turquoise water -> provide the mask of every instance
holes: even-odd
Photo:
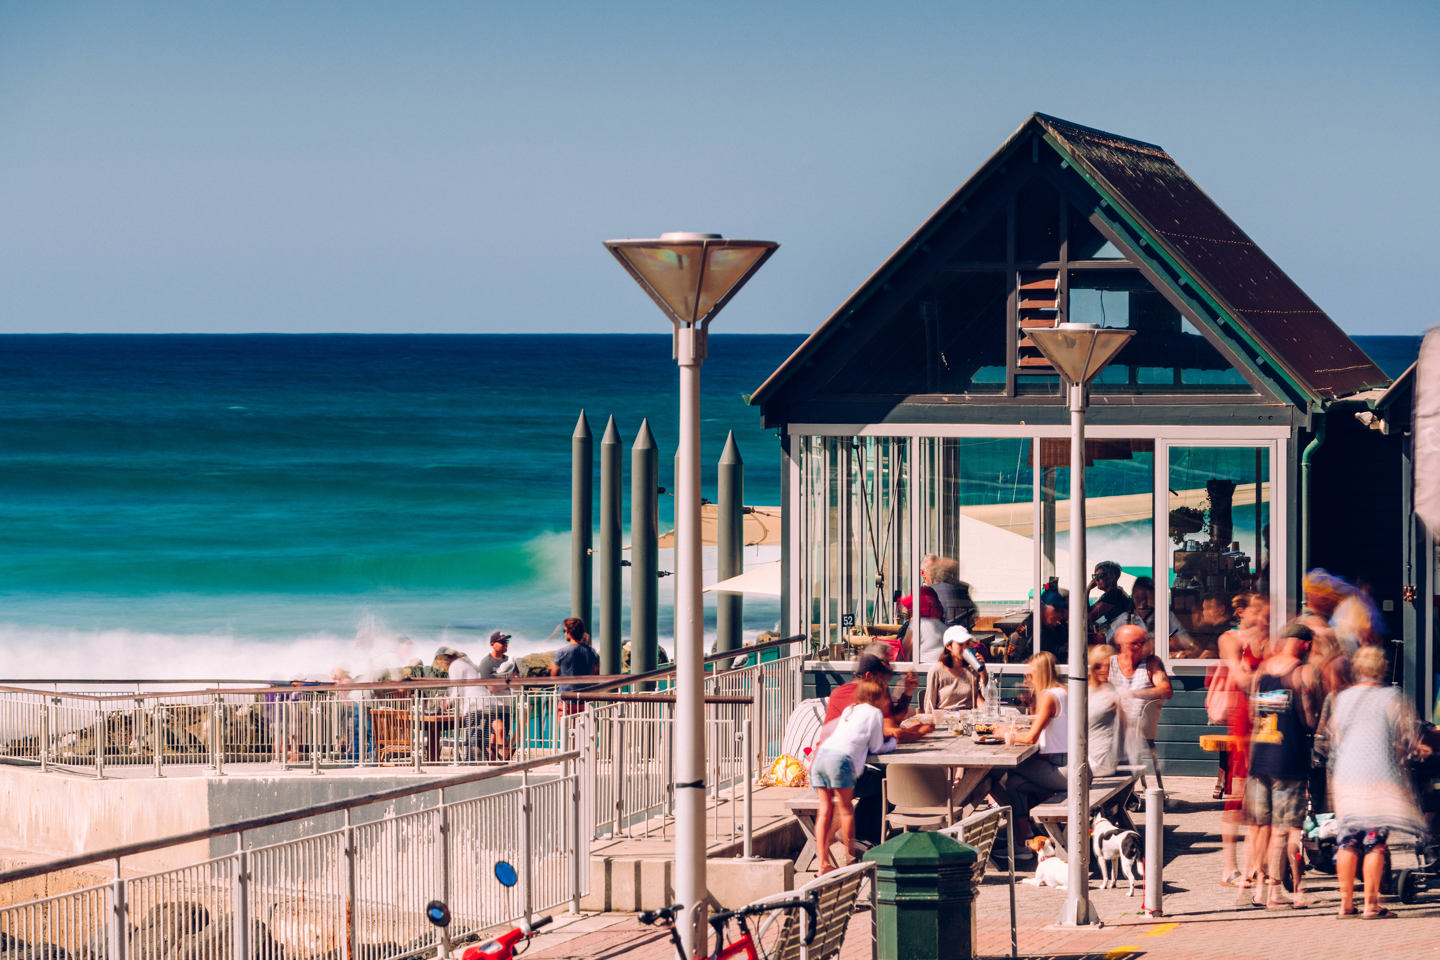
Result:
[[[27,336],[0,337],[0,676],[325,676],[338,665],[361,673],[431,655],[441,643],[482,650],[480,637],[499,627],[515,635],[517,652],[555,647],[554,629],[569,612],[570,438],[584,409],[598,449],[608,416],[615,416],[622,443],[627,501],[629,449],[645,416],[660,449],[661,484],[672,489],[677,377],[668,336],[328,336]],[[742,400],[800,343],[800,336],[715,336],[702,375],[704,493],[714,498],[714,466],[732,429],[746,465],[747,503],[779,503],[779,444]],[[751,633],[774,626],[778,601],[750,600],[745,625]],[[669,579],[662,581],[661,634],[670,630]],[[661,497],[662,529],[670,527],[671,499]]]
[[[479,651],[492,628],[514,633],[517,653],[557,647],[556,626],[569,613],[569,440],[583,408],[598,446],[608,416],[616,417],[628,483],[629,449],[645,416],[659,444],[661,484],[672,489],[677,377],[668,336],[193,336],[4,336],[0,345],[0,678],[83,676],[272,678],[327,675],[338,665],[360,674],[430,656],[441,643]],[[702,374],[704,493],[714,498],[714,465],[731,429],[746,464],[746,502],[779,503],[779,444],[743,400],[801,343],[801,336],[716,335]],[[1414,359],[1420,338],[1356,338],[1393,377]],[[769,628],[778,620],[778,600],[750,598],[745,604],[747,633]],[[997,460],[989,474],[1011,490],[1016,463]],[[669,578],[660,591],[662,638],[671,628]],[[670,528],[671,499],[661,497],[662,529]],[[775,552],[750,551],[747,565],[775,558]]]

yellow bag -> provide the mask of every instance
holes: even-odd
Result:
[[[788,787],[801,787],[808,786],[808,774],[805,766],[799,759],[787,754],[783,754],[776,758],[771,767],[762,780],[765,784],[770,785]]]

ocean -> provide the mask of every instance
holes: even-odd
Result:
[[[0,344],[0,678],[325,678],[339,666],[361,677],[450,645],[481,654],[491,629],[513,633],[512,651],[523,654],[560,647],[558,625],[569,613],[570,440],[583,410],[594,435],[597,469],[600,440],[612,415],[622,441],[624,520],[628,527],[629,451],[646,417],[659,447],[660,484],[673,491],[678,374],[664,335],[235,335],[5,336]],[[779,504],[779,446],[744,400],[804,338],[715,334],[701,375],[703,493],[714,500],[715,465],[732,430],[745,464],[746,502]],[[744,624],[748,637],[776,625],[778,599],[747,599]],[[672,578],[660,588],[662,647],[670,648]],[[749,548],[747,565],[778,558],[777,548]],[[661,496],[661,530],[672,528],[672,497]],[[673,569],[672,554],[661,551],[660,569]]]
[[[338,667],[364,677],[448,645],[479,653],[493,628],[513,634],[512,651],[523,654],[559,647],[558,625],[569,613],[570,438],[584,410],[597,448],[612,415],[622,440],[624,519],[628,525],[629,452],[646,417],[659,447],[660,485],[673,490],[678,378],[667,335],[332,335],[33,335],[0,337],[0,678],[326,678]],[[804,337],[715,334],[701,375],[703,493],[714,500],[715,464],[732,430],[745,464],[745,501],[756,506],[779,504],[779,442],[744,401]],[[1389,374],[1398,375],[1418,352],[1419,337],[1355,338]],[[743,625],[747,638],[776,625],[778,599],[749,597]],[[672,578],[661,585],[660,644],[670,650]],[[746,566],[779,558],[777,548],[749,548]],[[672,499],[661,496],[661,528],[672,527]],[[661,570],[674,569],[672,556],[661,551]],[[705,582],[715,580],[710,549]]]

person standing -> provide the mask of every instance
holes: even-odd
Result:
[[[816,824],[818,843],[819,875],[835,869],[830,848],[838,831],[845,846],[847,862],[853,858],[855,847],[855,815],[853,797],[859,775],[865,768],[867,755],[894,751],[896,738],[886,736],[880,703],[889,699],[883,684],[867,677],[856,682],[853,701],[842,710],[829,731],[817,745],[810,769],[811,780],[817,791],[819,803]]]
[[[1115,648],[1105,643],[1093,647],[1088,651],[1087,739],[1092,777],[1113,776],[1118,766],[1123,734],[1122,712],[1119,707],[1120,694],[1109,681],[1111,659],[1116,653]]]
[[[550,671],[550,676],[577,677],[597,675],[599,671],[599,656],[593,649],[585,623],[581,618],[571,617],[563,620],[563,628],[567,643],[555,655]],[[579,712],[584,706],[578,702],[560,700],[559,713],[563,716]],[[572,692],[578,687],[574,684],[557,685],[557,695]]]
[[[1261,889],[1252,900],[1255,905],[1281,909],[1279,880],[1281,868],[1291,870],[1293,897],[1292,907],[1307,907],[1301,891],[1301,830],[1306,812],[1312,736],[1321,708],[1321,685],[1315,670],[1304,662],[1313,638],[1308,627],[1294,622],[1283,631],[1274,654],[1265,660],[1254,677],[1249,695],[1252,717],[1252,744],[1246,788],[1246,814],[1256,826],[1251,851],[1250,876],[1259,874],[1258,858],[1267,854],[1268,877],[1275,878],[1268,895]]]
[[[1126,728],[1126,755],[1131,763],[1139,761],[1147,750],[1153,755],[1160,705],[1173,697],[1172,685],[1159,657],[1144,653],[1149,637],[1143,626],[1132,624],[1121,627],[1115,634],[1116,655],[1111,657],[1108,682],[1120,692]]]
[[[508,695],[499,695],[487,686],[481,692],[488,702],[484,711],[489,739],[488,753],[491,758],[502,761],[510,759],[509,708]],[[515,663],[507,658],[508,645],[511,635],[497,629],[489,637],[490,651],[478,663],[478,674],[481,679],[491,679],[509,676],[515,670]]]
[[[1386,865],[1386,844],[1390,832],[1406,833],[1420,839],[1426,835],[1424,821],[1402,763],[1421,748],[1419,720],[1398,689],[1384,684],[1387,666],[1383,647],[1365,646],[1358,649],[1350,665],[1355,684],[1334,695],[1328,718],[1328,752],[1331,770],[1330,781],[1339,845],[1335,860],[1340,893],[1339,916],[1355,915],[1354,884],[1363,859],[1364,903],[1362,916],[1370,920],[1396,916],[1378,903]]]
[[[483,761],[485,757],[485,728],[486,724],[485,703],[488,693],[482,685],[467,683],[451,687],[451,695],[458,723],[458,740],[461,760]],[[478,667],[466,654],[450,648],[444,648],[441,655],[448,656],[448,677],[453,680],[471,681],[480,679]]]

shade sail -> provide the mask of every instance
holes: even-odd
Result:
[[[742,546],[777,546],[781,544],[782,526],[781,509],[777,506],[744,507],[747,512],[743,515]],[[713,546],[718,544],[718,506],[714,504],[701,504],[701,533],[703,545]],[[672,531],[661,535],[658,540],[658,545],[662,550],[674,547],[675,535]]]
[[[735,576],[704,588],[704,592],[709,593],[721,592],[738,593],[779,597],[782,593],[782,562],[774,562],[759,566]]]

